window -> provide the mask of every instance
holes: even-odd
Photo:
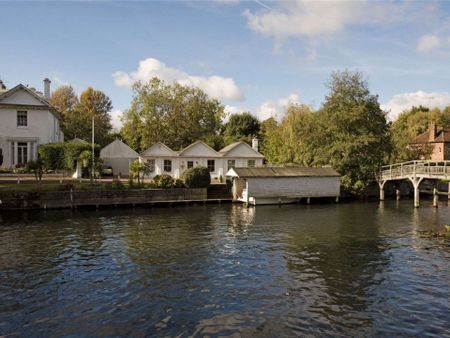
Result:
[[[27,111],[17,111],[17,126],[20,127],[26,127],[28,126],[27,121]]]
[[[228,160],[227,167],[229,171],[230,169],[235,167],[235,160]]]
[[[207,160],[207,165],[208,169],[210,172],[214,172],[215,170],[215,160]]]
[[[164,171],[167,172],[171,172],[172,170],[172,161],[170,160],[164,160]]]
[[[153,173],[155,170],[155,159],[149,159],[147,162],[149,170],[149,172]]]
[[[252,168],[255,167],[255,160],[248,160],[248,167]]]
[[[187,161],[187,168],[190,169],[188,168],[193,168],[194,164],[193,166],[193,161]]]
[[[20,142],[17,144],[18,158],[18,164],[26,164],[27,162],[27,143],[25,142]]]

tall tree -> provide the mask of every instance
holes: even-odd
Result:
[[[54,91],[52,93],[49,101],[61,114],[63,118],[68,111],[73,109],[77,105],[79,101],[77,95],[74,90],[72,86],[64,85],[59,87]]]
[[[250,144],[252,139],[258,135],[260,131],[260,123],[257,118],[256,118],[248,112],[245,112],[240,114],[232,114],[227,122],[224,126],[223,134],[225,143],[229,144],[236,141],[244,141]]]
[[[111,100],[106,94],[99,90],[89,87],[81,93],[79,101],[73,108],[67,111],[64,121],[66,138],[70,139],[76,137],[86,140],[90,140],[92,136],[92,119],[94,119],[95,125],[95,142],[101,145],[105,145],[111,141],[112,137],[112,131],[111,118],[109,114],[113,107]]]
[[[333,73],[327,84],[330,90],[320,111],[320,116],[318,120],[321,132],[316,136],[323,145],[315,158],[315,164],[331,164],[342,176],[342,182],[350,191],[359,192],[373,179],[375,174],[390,153],[392,148],[389,132],[389,125],[386,118],[386,114],[380,107],[377,96],[370,93],[367,82],[363,78],[360,72],[345,71]]]
[[[123,126],[120,133],[130,146],[140,150],[144,150],[154,143],[159,141],[176,150],[180,149],[199,139],[215,143],[221,127],[221,120],[224,114],[224,107],[215,99],[209,98],[207,94],[199,88],[184,86],[178,84],[168,85],[156,77],[146,83],[138,82],[133,85],[134,96],[130,107],[123,115]]]
[[[272,117],[265,120],[261,123],[261,127],[259,136],[260,140],[260,152],[264,155],[266,160],[270,163],[280,163],[279,156],[279,149],[283,146],[279,130],[278,122]]]

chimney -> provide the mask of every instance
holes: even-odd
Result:
[[[50,87],[51,81],[47,78],[46,78],[43,80],[44,84],[44,98],[48,100],[50,97]]]
[[[437,135],[437,128],[435,120],[431,120],[429,124],[429,142],[430,142],[434,141]]]
[[[257,138],[256,137],[252,139],[252,145],[253,151],[254,149],[257,153],[258,151],[258,147],[259,149],[258,143],[259,143]]]

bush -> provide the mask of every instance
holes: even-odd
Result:
[[[184,182],[180,179],[176,179],[173,186],[175,188],[184,188],[185,186]]]
[[[114,189],[121,190],[125,188],[124,184],[119,180],[113,180],[112,185],[111,183],[111,188]]]
[[[183,173],[182,178],[184,182],[186,187],[191,188],[204,188],[209,186],[211,182],[211,177],[208,168],[199,166],[190,168]]]
[[[79,158],[81,153],[87,151],[91,151],[91,144],[79,144],[75,143],[68,141],[70,142],[45,144],[39,146],[39,156],[42,160],[44,164],[45,170],[73,170],[75,163]],[[100,149],[98,145],[95,145],[94,150],[96,156],[98,156]]]
[[[158,175],[154,177],[153,181],[155,185],[157,188],[168,189],[174,187],[175,182],[173,178],[169,175],[168,175],[162,174],[164,175]]]
[[[37,182],[39,182],[43,179],[42,178],[44,171],[44,167],[42,159],[38,158],[37,160],[33,161],[28,161],[27,165],[26,167],[28,171],[33,173]]]

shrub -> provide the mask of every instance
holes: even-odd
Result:
[[[90,144],[79,144],[68,141],[70,142],[45,144],[39,146],[39,155],[42,160],[44,164],[45,169],[50,170],[73,170],[75,163],[79,158],[82,153],[88,151],[90,152],[92,149]],[[99,153],[99,146],[95,144],[94,152],[97,157]]]
[[[37,182],[39,182],[43,179],[42,178],[44,171],[44,167],[42,159],[38,158],[37,160],[33,161],[28,161],[27,165],[26,167],[28,171],[33,173]]]
[[[121,190],[125,188],[124,184],[119,180],[113,180],[112,185],[111,183],[111,188],[114,189]]]
[[[184,182],[186,187],[191,188],[203,188],[208,187],[211,182],[211,177],[208,168],[199,166],[191,168],[190,168],[185,171],[182,176],[182,178]]]
[[[184,182],[180,179],[176,179],[173,185],[174,188],[184,188],[185,186]]]
[[[164,175],[158,175],[154,177],[153,181],[155,185],[157,188],[168,189],[174,187],[175,182],[173,178],[169,175],[168,175],[162,174]]]

